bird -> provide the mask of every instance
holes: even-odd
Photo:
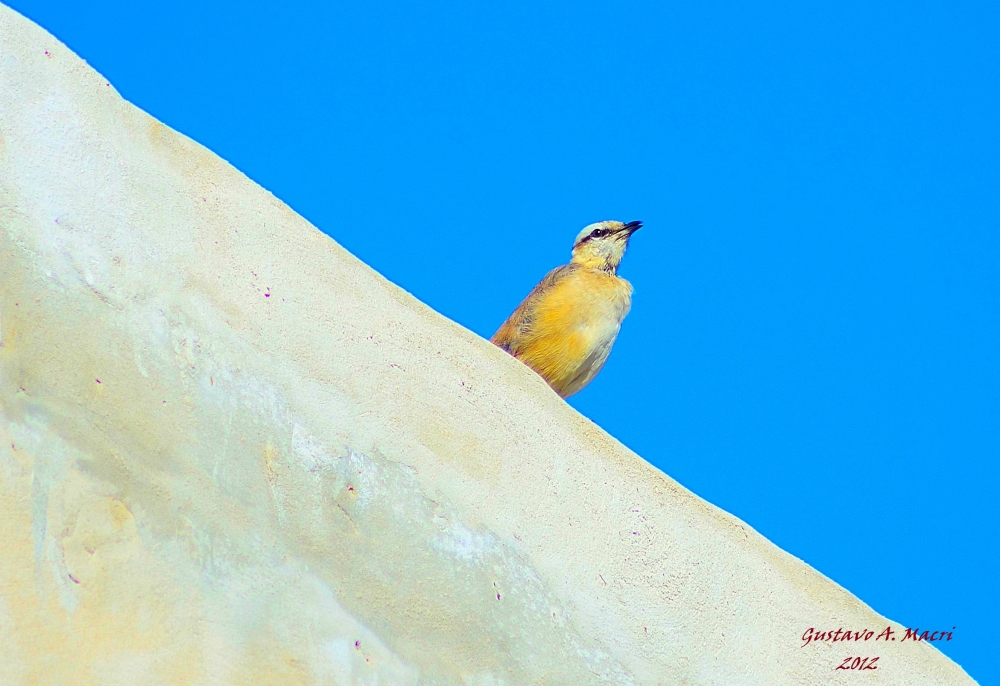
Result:
[[[590,383],[606,362],[624,319],[631,307],[632,285],[617,275],[617,270],[631,237],[642,226],[642,222],[601,221],[585,227],[574,241],[570,262],[549,272],[535,287],[494,334],[490,341],[536,371],[563,399],[573,395]]]

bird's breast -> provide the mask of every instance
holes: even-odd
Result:
[[[629,311],[631,300],[631,285],[623,279],[594,270],[580,270],[553,287],[541,305],[538,314],[563,331],[568,332],[578,329],[592,332],[596,336],[612,331],[617,332],[622,320]]]
[[[532,319],[531,349],[525,351],[524,359],[547,379],[560,392],[567,395],[588,382],[604,363],[618,334],[622,320],[629,311],[631,300],[631,286],[626,280],[594,270],[580,270],[564,279],[549,289],[537,304]]]

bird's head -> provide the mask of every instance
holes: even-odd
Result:
[[[625,223],[617,221],[602,221],[585,227],[577,237],[572,250],[572,263],[587,267],[599,269],[615,274],[625,252],[630,236],[642,226],[642,222],[636,221]]]

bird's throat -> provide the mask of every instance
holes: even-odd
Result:
[[[571,261],[572,264],[576,264],[584,268],[602,271],[616,277],[618,262],[614,262],[605,256],[597,255],[585,255],[574,255]]]

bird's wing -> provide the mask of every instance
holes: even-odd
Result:
[[[531,316],[535,303],[551,288],[578,269],[579,265],[569,264],[552,269],[534,288],[497,331],[491,339],[493,343],[516,356],[518,352],[517,344],[525,341],[533,323]]]

